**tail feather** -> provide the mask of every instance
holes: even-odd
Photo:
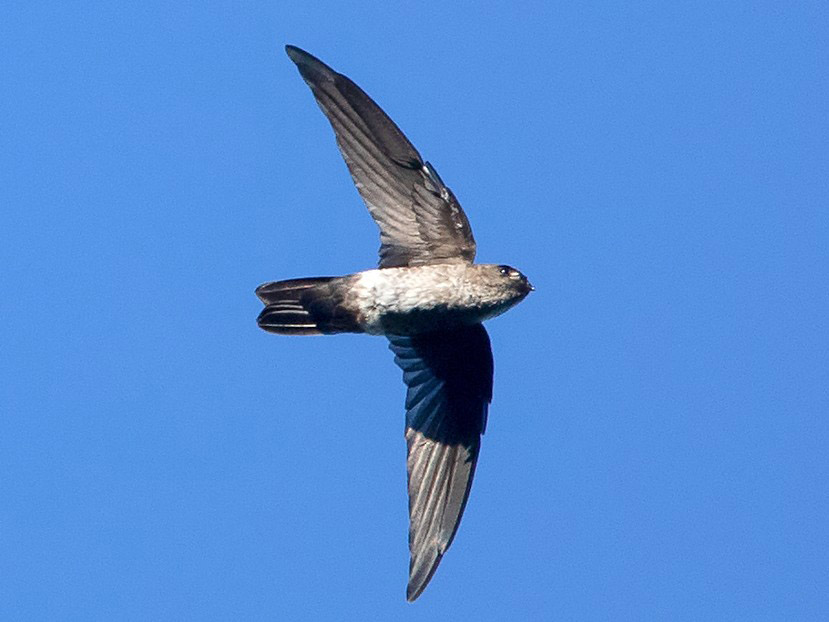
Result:
[[[266,331],[280,334],[303,335],[326,334],[344,332],[362,332],[356,314],[349,308],[345,301],[348,288],[347,277],[316,277],[281,281],[263,284],[256,289],[256,294],[266,305],[257,320],[258,325]]]
[[[293,293],[308,289],[316,285],[327,285],[339,277],[311,277],[285,280],[265,283],[256,288],[255,293],[263,303],[268,304],[285,300],[286,293]]]

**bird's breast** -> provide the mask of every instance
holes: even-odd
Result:
[[[437,265],[370,270],[355,275],[353,294],[360,323],[366,333],[407,335],[446,329],[477,323],[504,312],[514,303],[494,299],[490,290],[481,286],[476,280],[469,264],[443,264]]]

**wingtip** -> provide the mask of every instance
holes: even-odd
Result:
[[[300,62],[303,56],[308,54],[305,51],[298,47],[290,44],[285,44],[285,51],[289,58],[296,63]]]
[[[285,48],[286,53],[289,57],[302,72],[308,68],[313,67],[317,67],[322,64],[321,61],[309,53],[302,49],[293,45],[287,44]]]
[[[407,602],[413,602],[421,595],[432,579],[443,557],[443,553],[436,550],[426,557],[420,556],[410,559],[410,572],[409,581],[407,587]]]
[[[315,56],[298,47],[289,44],[285,46],[285,50],[290,59],[294,62],[303,78],[312,88],[321,82],[334,81],[337,75],[335,71]]]
[[[314,56],[308,52],[294,45],[286,44],[285,49],[286,53],[302,72],[307,71],[310,67],[318,71],[327,66]]]
[[[419,598],[419,597],[423,592],[426,586],[425,582],[418,585],[413,584],[410,580],[410,582],[407,586],[406,597],[407,602],[412,603]]]
[[[407,602],[412,603],[416,601],[421,595],[425,589],[426,585],[422,584],[416,587],[411,584],[407,585],[407,591],[406,598]]]

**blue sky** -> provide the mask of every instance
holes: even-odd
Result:
[[[0,12],[0,348],[0,615],[3,619],[234,620],[608,620],[826,619],[828,615],[829,287],[827,12],[825,3],[525,3],[517,6],[464,3],[147,3],[34,3]],[[403,384],[384,339],[353,335],[324,338],[282,338],[257,330],[255,286],[271,279],[353,272],[375,266],[378,236],[337,152],[330,128],[283,50],[284,43],[298,44],[354,79],[390,114],[458,196],[473,225],[481,262],[510,263],[526,273],[538,290],[510,313],[488,324],[496,360],[495,393],[472,497],[455,543],[420,601],[408,605]]]

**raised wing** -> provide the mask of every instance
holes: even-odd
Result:
[[[408,450],[407,469],[408,473],[410,572],[407,594],[408,601],[413,601],[422,593],[454,538],[467,501],[473,478],[489,403],[492,395],[493,363],[489,339],[484,327],[479,324],[458,330],[432,333],[411,337],[389,336],[396,363],[401,367],[408,390],[406,400],[406,437]]]
[[[365,92],[347,77],[336,72],[313,56],[295,46],[286,46],[286,51],[311,89],[320,107],[331,123],[340,149],[359,192],[380,229],[380,267],[394,267],[458,261],[473,262],[476,246],[467,218],[451,190],[444,184],[432,166],[425,161],[396,125]]]

